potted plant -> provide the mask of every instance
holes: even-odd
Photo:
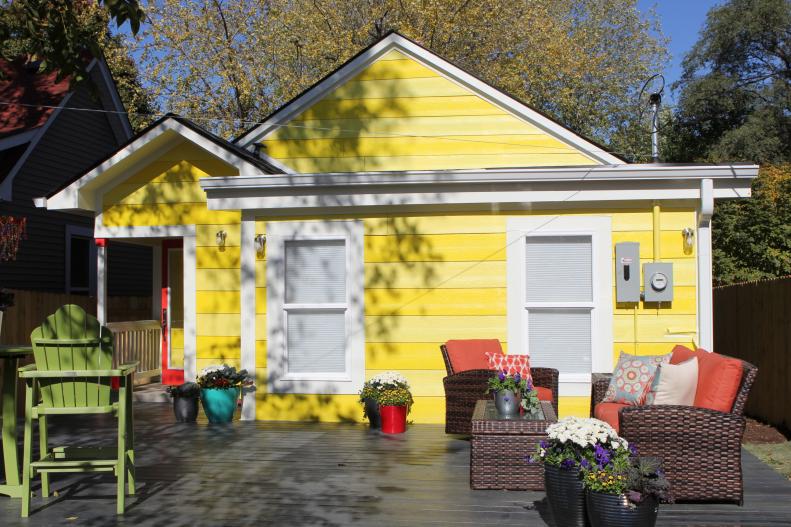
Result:
[[[505,417],[518,415],[521,405],[521,401],[522,393],[526,391],[527,383],[518,372],[512,376],[505,371],[501,371],[496,375],[488,379],[488,391],[494,394],[495,407],[500,415]]]
[[[380,393],[385,389],[396,388],[402,388],[408,391],[410,387],[406,378],[398,372],[392,371],[387,371],[373,377],[364,383],[363,388],[360,393],[359,401],[363,406],[364,416],[368,418],[371,428],[378,429],[382,426],[379,397]]]
[[[597,464],[583,469],[587,511],[592,527],[653,527],[657,521],[659,501],[672,502],[669,483],[661,469],[661,462],[658,458],[630,456],[630,452],[614,452],[612,461],[603,465]],[[631,454],[637,454],[632,449]]]
[[[200,396],[201,388],[196,382],[187,382],[177,386],[167,386],[166,391],[173,400],[173,407],[175,416],[177,422],[195,422],[198,414],[198,403]]]
[[[375,429],[381,429],[381,418],[378,397],[380,387],[370,380],[365,382],[361,391],[360,392],[359,401],[363,407],[363,415],[369,420],[370,428]]]
[[[531,457],[530,461],[544,463],[545,487],[549,504],[558,527],[582,527],[588,525],[585,507],[585,491],[582,479],[581,469],[593,466],[600,461],[610,462],[614,454],[628,453],[628,443],[620,438],[610,425],[597,419],[587,418],[567,417],[547,427],[548,439],[541,441],[537,448],[537,455]]]
[[[246,370],[237,371],[236,368],[224,364],[219,366],[210,366],[203,369],[198,377],[197,382],[201,389],[200,397],[204,411],[210,423],[226,423],[231,422],[240,396],[242,387],[253,386]]]
[[[413,403],[413,399],[409,389],[402,387],[389,387],[383,389],[379,394],[379,401],[381,417],[381,429],[383,433],[393,434],[402,433],[406,430],[406,417],[410,410]]]

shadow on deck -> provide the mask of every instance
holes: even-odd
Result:
[[[360,425],[303,423],[236,422],[228,426],[210,426],[204,421],[194,425],[175,423],[169,405],[136,402],[138,477],[138,495],[128,499],[126,516],[115,517],[114,479],[104,475],[51,477],[58,497],[33,498],[31,516],[27,521],[19,519],[20,500],[0,497],[0,515],[3,526],[68,524],[85,526],[126,525],[142,526],[155,525],[184,526],[303,525],[339,526],[352,525],[553,525],[541,492],[475,491],[469,490],[469,441],[446,435],[440,425],[415,425],[403,436],[383,436]],[[791,525],[791,483],[745,451],[745,506],[718,504],[688,504],[661,507],[658,525]],[[68,427],[53,419],[51,444],[65,440],[89,442],[100,432],[109,443],[114,436],[96,419],[83,419]]]

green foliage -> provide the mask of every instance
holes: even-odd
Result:
[[[210,366],[203,369],[197,379],[197,384],[202,388],[215,388],[219,389],[230,388],[239,388],[253,385],[252,379],[249,376],[247,370],[244,369],[237,371],[235,367],[224,365],[218,366]]]
[[[222,119],[207,124],[223,135],[236,134],[283,104],[390,30],[397,30],[490,83],[552,115],[579,132],[626,148],[647,150],[648,134],[625,132],[636,124],[639,109],[634,99],[644,79],[659,69],[666,59],[665,42],[653,13],[645,15],[638,9],[636,0],[540,0],[477,0],[457,2],[442,0],[240,0],[234,2],[163,0],[146,6],[152,30],[138,38],[147,84],[172,110],[183,115]]]
[[[753,197],[749,199],[717,203],[713,223],[714,276],[717,285],[791,274],[791,206],[788,180],[791,155],[791,0],[731,0],[710,10],[701,37],[683,61],[683,76],[674,88],[679,90],[678,109],[665,134],[666,160],[676,162],[754,162],[762,165],[761,173],[753,185]]]
[[[157,111],[150,95],[142,86],[136,64],[130,55],[128,41],[120,34],[113,35],[108,26],[113,22],[120,25],[128,19],[136,33],[142,13],[136,0],[107,0],[103,2],[59,0],[36,0],[27,2],[0,2],[0,56],[9,60],[24,56],[31,63],[39,62],[39,70],[43,72],[56,71],[59,78],[69,77],[73,86],[88,79],[89,57],[104,57],[118,89],[119,95],[127,110],[134,129],[141,129],[150,119],[149,114]]]
[[[186,398],[199,398],[201,388],[196,382],[187,382],[177,386],[168,386],[165,391],[173,398],[183,397]]]
[[[531,389],[523,392],[522,395],[520,404],[523,409],[528,412],[533,412],[539,408],[540,402],[537,392]]]
[[[588,469],[583,468],[583,484],[589,490],[602,493],[619,495],[626,494],[632,503],[639,503],[648,497],[652,496],[662,501],[669,502],[673,501],[670,491],[670,485],[661,468],[661,462],[658,458],[650,457],[630,457],[627,452],[626,455],[617,456],[613,458],[612,462],[603,466],[593,466]]]
[[[488,392],[498,392],[504,390],[510,390],[518,394],[522,393],[527,388],[527,381],[521,377],[518,373],[514,375],[510,375],[500,371],[499,374],[493,376],[488,379]]]
[[[410,409],[414,402],[412,395],[408,389],[403,387],[388,387],[381,390],[378,395],[377,399],[381,407],[382,406],[406,406]]]

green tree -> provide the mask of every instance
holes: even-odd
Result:
[[[791,170],[791,19],[791,0],[733,0],[710,10],[699,39],[683,62],[683,74],[676,87],[679,91],[678,106],[668,139],[668,161],[718,162],[739,161],[760,163],[763,167],[753,186],[753,198],[719,203],[714,218],[714,263],[715,281],[721,284],[791,274],[791,203],[789,199]]]
[[[42,71],[57,71],[60,78],[70,77],[77,83],[86,76],[85,53],[98,57],[102,49],[101,42],[92,31],[91,24],[85,25],[87,11],[97,17],[113,20],[119,27],[128,21],[134,34],[138,32],[143,15],[138,0],[28,0],[22,1],[0,0],[0,42],[5,43],[0,49],[4,58],[11,60],[17,57],[6,53],[15,51],[13,41],[24,40],[27,52],[35,60],[40,60]]]
[[[87,1],[65,2],[57,1],[10,2],[0,6],[0,56],[9,60],[22,56],[31,61],[41,61],[40,71],[57,71],[60,78],[69,76],[73,84],[85,81],[89,62],[85,60],[85,56],[103,56],[108,65],[134,128],[138,129],[145,125],[155,110],[153,100],[148,91],[143,88],[136,65],[129,53],[130,46],[127,38],[120,34],[113,34],[110,30],[110,22],[123,23],[125,10],[137,5],[136,1],[108,1],[100,2]],[[132,29],[136,31],[138,22],[133,22]],[[46,40],[53,35],[53,40]]]
[[[615,145],[616,149],[647,150],[648,134],[641,134],[638,141],[627,142],[624,130],[636,125],[638,109],[634,98],[643,80],[661,67],[667,55],[654,15],[642,16],[634,0],[473,0],[454,2],[443,0],[277,0],[201,1],[160,0],[146,7],[151,29],[138,39],[146,83],[169,110],[185,115],[207,118],[204,122],[225,136],[236,134],[284,103],[366,46],[393,29],[400,32],[509,93],[550,114],[577,131]]]

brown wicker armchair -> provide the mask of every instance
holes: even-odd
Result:
[[[632,406],[621,409],[619,413],[619,434],[637,447],[641,455],[660,457],[675,499],[685,501],[730,501],[743,504],[743,489],[741,459],[741,441],[745,427],[744,408],[751,387],[757,374],[757,368],[749,363],[742,361],[743,373],[737,397],[730,413],[688,406],[659,405],[655,406]],[[591,402],[591,416],[595,405],[602,401],[609,383],[611,374],[594,374]]]
[[[459,434],[470,434],[472,416],[477,400],[490,399],[491,395],[487,394],[488,380],[493,374],[493,370],[471,370],[454,373],[447,349],[445,345],[440,346],[448,375],[443,380],[445,393],[446,415],[446,433]],[[553,396],[553,405],[556,415],[558,411],[558,370],[547,368],[531,368],[530,369],[534,385],[550,389]]]

